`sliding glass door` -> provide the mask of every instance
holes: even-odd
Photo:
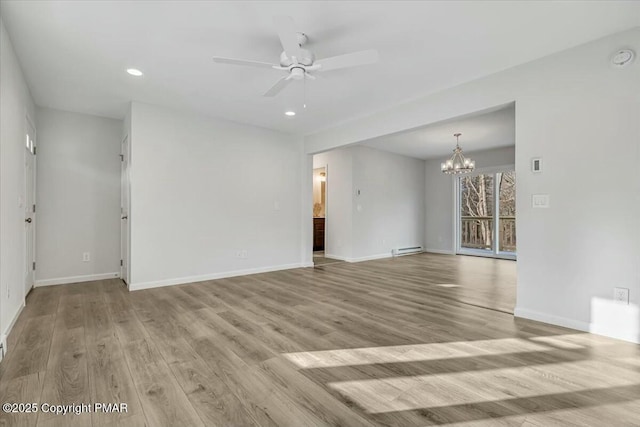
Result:
[[[457,236],[458,241],[457,252],[461,254],[465,254],[509,258],[515,258],[516,251],[515,208],[515,171],[511,170],[496,172],[484,173],[462,176],[457,178]]]
[[[498,219],[497,248],[497,254],[515,255],[516,251],[516,200],[515,171],[501,172],[496,174],[498,186],[498,209],[499,215]]]

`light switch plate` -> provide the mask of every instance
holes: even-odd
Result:
[[[548,194],[536,194],[532,195],[532,207],[535,208],[549,208],[550,200],[550,199]]]

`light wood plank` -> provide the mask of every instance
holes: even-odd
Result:
[[[140,341],[127,344],[124,348],[124,352],[128,366],[144,409],[146,418],[151,426],[200,426],[204,425],[160,354],[153,343],[145,339]]]

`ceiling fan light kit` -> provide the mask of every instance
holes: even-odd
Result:
[[[274,21],[283,50],[279,59],[279,64],[274,64],[258,61],[231,58],[213,57],[214,62],[228,64],[261,68],[270,68],[282,71],[287,73],[262,95],[270,98],[278,94],[292,81],[314,80],[315,78],[310,72],[323,72],[353,67],[375,63],[380,59],[377,50],[366,50],[317,60],[313,52],[302,47],[309,41],[307,35],[301,32],[296,32],[293,19],[288,16],[275,16]]]

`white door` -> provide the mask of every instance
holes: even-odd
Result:
[[[25,224],[25,253],[24,257],[25,275],[25,295],[30,291],[34,284],[35,256],[35,228],[36,216],[35,193],[35,155],[36,151],[35,144],[35,129],[32,123],[27,118],[27,131],[25,141],[25,189],[24,194]]]
[[[122,280],[128,285],[129,281],[128,275],[129,265],[129,193],[129,148],[128,137],[125,137],[122,143],[121,152],[121,276]]]

